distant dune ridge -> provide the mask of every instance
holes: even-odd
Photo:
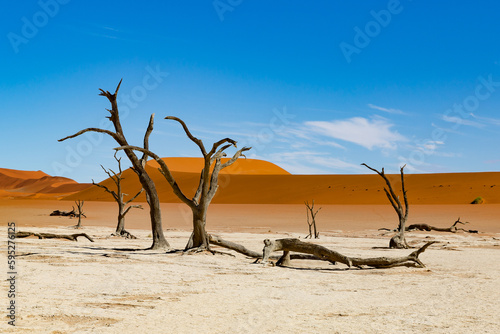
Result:
[[[219,189],[212,203],[227,204],[301,204],[305,201],[314,199],[317,204],[389,204],[383,190],[384,182],[377,174],[353,175],[293,175],[276,165],[266,161],[254,159],[239,159],[236,163],[220,172],[219,179]],[[409,204],[468,204],[480,195],[487,204],[500,203],[500,171],[479,173],[409,174],[405,175]],[[70,179],[50,176],[42,172],[28,172],[0,169],[0,197],[22,197],[35,198],[60,197],[64,195],[66,200],[113,201],[112,197],[100,188],[86,184],[79,184]],[[184,193],[189,197],[194,196],[203,164],[202,158],[164,158],[166,162]],[[157,169],[158,165],[155,161],[149,160],[146,167],[157,187],[161,202],[167,203],[179,203],[180,201],[173,193],[169,185]],[[141,186],[134,172],[129,169],[123,172],[123,187],[126,194],[135,194]],[[400,175],[388,175],[395,189],[400,189]],[[111,188],[115,187],[111,179],[100,182]],[[136,201],[145,202],[145,195],[141,195]]]
[[[0,198],[30,198],[49,199],[60,198],[72,193],[78,192],[89,187],[89,184],[81,184],[71,179],[63,177],[53,177],[41,171],[24,171],[0,168]]]
[[[355,175],[292,175],[283,169],[269,162],[255,159],[239,159],[236,163],[221,172],[219,178],[219,189],[212,203],[229,204],[301,204],[306,200],[314,200],[319,204],[389,204],[383,190],[384,182],[377,174]],[[500,203],[500,172],[484,173],[415,174],[405,174],[410,204],[468,204],[480,195],[488,203]],[[181,188],[188,197],[194,196],[203,162],[202,158],[164,158]],[[161,202],[174,203],[180,202],[157,169],[157,163],[149,160],[147,169],[157,186]],[[93,187],[67,197],[69,199],[112,201],[111,197],[99,188]],[[141,187],[135,175],[130,169],[124,172],[124,188],[128,194],[133,194]],[[389,175],[396,190],[400,188],[400,175]],[[102,182],[109,187],[113,186],[112,181],[108,179]],[[142,194],[138,201],[146,201]]]

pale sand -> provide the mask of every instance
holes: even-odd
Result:
[[[113,251],[115,247],[143,248],[149,246],[148,231],[135,230],[141,240],[127,240],[98,238],[94,244],[82,239],[77,243],[57,240],[19,239],[18,244],[19,254],[36,253],[19,258],[18,297],[18,327],[14,330],[3,323],[1,329],[6,332],[45,333],[260,333],[390,333],[394,332],[409,333],[421,332],[438,333],[498,333],[500,329],[498,318],[500,273],[499,261],[498,240],[470,235],[429,235],[446,243],[431,247],[421,257],[428,269],[398,268],[383,270],[345,270],[345,266],[316,262],[294,261],[292,268],[263,267],[238,254],[234,257],[222,255],[170,255],[149,251]],[[387,245],[387,238],[348,238],[329,234],[316,242],[347,254],[363,256],[405,254],[409,251],[371,249]],[[289,237],[297,234],[271,234],[223,233],[222,237],[244,244],[253,249],[260,249],[264,238]],[[168,237],[173,247],[182,247],[190,233],[169,231]],[[110,234],[110,228],[87,227],[84,231],[95,236]],[[68,228],[32,228],[36,231],[72,233]],[[428,234],[411,235],[412,242],[422,244]]]
[[[470,228],[486,232],[481,234],[410,232],[407,237],[412,246],[434,239],[443,242],[432,246],[419,257],[428,268],[356,269],[346,270],[345,266],[316,261],[293,261],[291,268],[265,267],[242,255],[216,248],[236,256],[199,254],[195,255],[166,254],[156,251],[117,251],[113,248],[145,249],[151,244],[147,227],[147,212],[138,210],[128,217],[128,227],[139,239],[106,238],[114,229],[115,203],[85,202],[85,210],[90,218],[83,220],[84,232],[96,238],[95,244],[83,238],[76,242],[57,240],[18,239],[17,328],[8,327],[6,317],[0,324],[0,332],[12,333],[336,333],[500,333],[498,314],[500,307],[500,237],[497,216],[500,207],[494,205],[474,206],[410,206],[410,216],[413,220],[446,227],[459,215],[472,222]],[[408,254],[409,250],[374,249],[387,246],[390,233],[376,231],[379,226],[394,227],[397,223],[395,214],[389,206],[325,206],[317,216],[321,239],[312,241],[351,256],[394,256]],[[302,237],[306,234],[305,207],[296,205],[253,206],[249,205],[214,205],[209,214],[208,230],[255,250],[262,249],[264,238]],[[54,209],[71,209],[71,202],[39,201],[12,201],[0,203],[2,240],[6,240],[6,220],[16,221],[18,229],[37,232],[74,233],[75,219],[47,216]],[[189,216],[182,206],[164,203],[165,235],[174,248],[183,248],[189,236]],[[5,313],[7,282],[2,279],[2,303]],[[2,261],[6,262],[6,243],[2,242]]]

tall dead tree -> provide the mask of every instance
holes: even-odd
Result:
[[[144,154],[141,158],[137,157],[132,148],[123,150],[131,162],[133,171],[137,174],[141,184],[146,193],[146,198],[150,208],[150,214],[153,242],[150,249],[159,249],[170,248],[169,244],[165,238],[163,232],[161,216],[160,203],[155,185],[145,168],[147,155]],[[72,135],[59,140],[60,142],[68,139],[77,137],[87,132],[95,132],[107,134],[113,138],[119,145],[124,147],[129,146],[123,131],[119,116],[119,112],[117,104],[117,95],[122,81],[121,79],[114,93],[100,89],[100,96],[105,96],[109,101],[111,105],[111,109],[107,109],[110,114],[107,118],[112,122],[115,132],[106,129],[94,128],[87,128]],[[152,114],[144,137],[144,141],[143,145],[145,150],[149,148],[149,136],[153,130],[154,118],[154,114]]]
[[[73,208],[73,212],[75,212],[75,217],[78,217],[78,222],[76,226],[74,227],[77,228],[77,229],[81,227],[81,222],[82,216],[85,217],[86,217],[83,211],[83,209],[84,201],[79,200],[74,202],[77,206],[78,212],[77,214],[74,207]]]
[[[123,172],[121,166],[121,158],[117,158],[117,153],[116,151],[114,157],[118,164],[118,174],[111,169],[107,170],[101,165],[101,167],[104,171],[115,184],[116,186],[116,191],[109,189],[106,185],[95,183],[93,179],[92,182],[94,185],[103,189],[107,192],[110,193],[118,205],[118,217],[116,230],[114,234],[123,237],[135,239],[136,237],[131,234],[125,230],[125,216],[132,208],[136,208],[143,209],[141,205],[128,205],[133,201],[144,191],[144,187],[132,197],[129,200],[125,201],[124,198],[127,194],[123,193],[122,188],[122,180],[124,179],[122,176]]]
[[[307,221],[309,229],[309,235],[305,237],[305,239],[309,238],[312,239],[314,232],[314,238],[317,239],[319,238],[319,232],[317,232],[316,222],[315,219],[317,214],[321,208],[317,209],[319,210],[314,211],[314,200],[312,200],[312,204],[311,206],[307,200],[305,203],[306,207]]]
[[[405,229],[405,225],[407,220],[408,214],[408,208],[407,191],[405,190],[404,177],[404,168],[406,165],[400,168],[401,180],[401,187],[403,195],[404,203],[404,209],[399,198],[400,197],[396,195],[390,182],[386,176],[383,168],[379,171],[363,163],[364,166],[380,175],[384,180],[386,182],[387,188],[384,188],[386,195],[394,209],[398,215],[399,221],[397,232],[391,239],[389,245],[390,248],[409,248],[404,235]]]
[[[236,147],[236,141],[229,138],[222,139],[213,144],[211,149],[208,152],[201,140],[193,136],[184,122],[178,118],[173,116],[169,116],[164,119],[174,120],[181,124],[188,138],[196,144],[200,149],[202,153],[204,161],[204,166],[200,174],[199,184],[194,196],[189,199],[181,190],[165,162],[159,156],[145,148],[130,146],[120,147],[116,149],[131,149],[139,151],[154,158],[160,166],[159,170],[171,186],[176,196],[191,208],[193,216],[193,232],[184,250],[194,249],[205,250],[210,250],[209,238],[206,229],[206,216],[209,205],[215,195],[218,188],[218,175],[221,170],[233,164],[240,156],[244,156],[242,152],[250,150],[247,146],[240,149],[226,162],[222,163],[222,158],[226,156],[225,150],[232,146]]]

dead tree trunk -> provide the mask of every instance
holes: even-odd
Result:
[[[236,147],[236,141],[229,138],[223,139],[213,144],[211,150],[207,151],[202,141],[192,135],[186,125],[181,119],[169,115],[166,119],[177,121],[181,124],[188,138],[196,144],[201,150],[204,160],[204,166],[200,174],[200,179],[198,187],[194,196],[190,199],[184,194],[178,185],[165,162],[159,156],[145,148],[130,146],[125,146],[117,148],[117,150],[126,149],[139,151],[154,158],[160,166],[159,170],[163,175],[172,188],[177,197],[191,208],[193,215],[193,232],[184,250],[194,249],[203,250],[210,250],[208,235],[206,231],[206,214],[208,207],[216,193],[218,186],[218,175],[221,170],[233,164],[240,156],[244,156],[243,152],[251,149],[245,146],[239,150],[227,162],[222,163],[222,158],[226,156],[225,150],[232,146]]]
[[[143,155],[142,158],[138,158],[132,149],[123,150],[131,162],[135,173],[137,174],[142,186],[145,190],[148,203],[150,207],[150,217],[153,241],[151,249],[161,249],[170,248],[169,244],[165,238],[163,233],[160,204],[156,188],[154,183],[148,174],[145,167],[147,155]],[[75,134],[59,140],[62,141],[76,137],[87,132],[95,132],[109,134],[120,146],[125,147],[129,146],[124,134],[120,120],[117,102],[117,95],[122,81],[120,80],[114,94],[100,89],[101,93],[98,95],[105,96],[111,104],[111,109],[107,109],[111,115],[107,117],[113,124],[115,131],[97,128],[88,128],[80,131]],[[149,149],[149,137],[153,129],[154,117],[153,113],[150,118],[149,124],[144,137],[144,149]]]
[[[436,241],[432,241],[427,243],[419,249],[404,257],[395,257],[391,258],[387,257],[361,258],[355,257],[349,257],[335,251],[319,245],[303,242],[298,239],[280,239],[272,241],[265,238],[263,252],[263,263],[269,262],[271,253],[277,251],[284,251],[283,255],[278,261],[278,265],[289,265],[289,260],[290,252],[295,252],[311,254],[322,260],[341,262],[350,268],[351,266],[361,268],[365,266],[376,268],[388,268],[398,266],[416,266],[425,267],[418,257],[426,248]]]
[[[193,231],[188,242],[185,247],[186,250],[194,248],[198,248],[202,247],[208,250],[211,248],[205,246],[209,244],[209,239],[208,235],[206,231],[206,215],[208,208],[208,202],[206,207],[199,207],[192,208],[193,227]]]
[[[89,236],[85,233],[80,233],[68,235],[62,235],[49,233],[45,233],[25,232],[20,231],[16,233],[16,238],[24,238],[32,236],[36,236],[40,239],[50,239],[54,238],[65,239],[73,241],[77,241],[78,236],[79,237],[84,237],[88,239],[89,241],[94,242],[94,240]]]
[[[406,165],[400,168],[401,178],[401,185],[405,207],[403,208],[398,196],[395,193],[390,182],[386,176],[384,172],[384,167],[380,172],[364,163],[361,165],[363,165],[380,175],[383,178],[387,185],[387,188],[384,188],[386,195],[394,209],[398,215],[399,221],[398,229],[397,230],[397,234],[392,237],[389,244],[389,248],[409,248],[404,235],[405,229],[405,225],[407,220],[409,207],[407,197],[407,191],[405,190],[404,179],[404,168]]]
[[[319,232],[317,232],[316,222],[315,219],[317,214],[321,208],[317,209],[319,210],[314,211],[314,200],[312,200],[312,205],[309,205],[308,201],[305,202],[306,208],[307,221],[309,229],[309,235],[305,237],[305,239],[309,238],[312,239],[314,232],[314,238],[317,239],[319,238]]]
[[[413,224],[409,225],[406,229],[408,231],[414,230],[425,231],[429,231],[446,232],[455,233],[458,231],[463,231],[469,233],[478,233],[478,231],[476,230],[468,230],[463,228],[457,227],[457,224],[462,224],[464,225],[469,223],[467,222],[461,222],[459,217],[454,223],[454,224],[449,227],[444,228],[440,227],[437,227],[423,223],[417,224]]]
[[[262,259],[263,253],[250,250],[243,246],[239,244],[229,241],[223,239],[218,236],[208,234],[210,244],[233,250],[239,253],[249,257],[258,259]],[[301,254],[292,254],[288,257],[291,259],[310,260],[324,260],[313,255]],[[270,259],[274,259],[277,260],[281,258],[277,256],[270,256]],[[329,261],[333,264],[337,264],[333,261]]]
[[[93,179],[92,182],[94,185],[104,189],[106,192],[110,193],[118,205],[118,221],[116,229],[114,235],[122,236],[127,238],[136,239],[132,234],[125,230],[125,217],[128,212],[133,208],[137,208],[142,209],[142,205],[131,205],[127,207],[127,205],[137,198],[144,190],[143,188],[131,198],[125,202],[124,197],[128,195],[122,192],[122,185],[121,181],[125,178],[122,177],[123,172],[121,166],[121,159],[116,156],[117,152],[116,151],[114,157],[118,164],[118,173],[115,173],[112,169],[106,170],[101,164],[101,167],[104,171],[115,184],[116,186],[116,191],[110,189],[106,186],[101,184],[96,184]]]
[[[85,217],[83,210],[84,201],[78,200],[79,201],[75,201],[78,211],[79,212],[74,215],[77,217],[78,217],[78,222],[76,226],[74,227],[78,229],[81,228],[81,220],[83,215]],[[76,212],[74,208],[73,206],[73,211]]]

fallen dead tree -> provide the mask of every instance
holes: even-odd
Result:
[[[248,249],[242,245],[229,241],[223,239],[218,236],[212,235],[208,235],[209,240],[210,244],[229,249],[233,250],[239,253],[255,259],[263,259],[263,253],[254,251]],[[292,254],[290,258],[292,259],[313,260],[324,260],[313,255],[299,254]],[[272,259],[279,260],[280,256],[273,256]],[[329,261],[334,264],[334,261]]]
[[[436,227],[425,223],[413,224],[410,225],[405,228],[406,231],[429,231],[446,232],[455,233],[458,231],[463,231],[469,233],[478,233],[478,230],[470,230],[458,227],[457,228],[457,224],[462,224],[464,225],[470,223],[468,222],[461,222],[459,217],[454,223],[454,224],[449,227],[444,228],[440,227]],[[378,230],[385,230],[389,231],[391,230],[386,228],[382,228]]]
[[[340,262],[350,267],[354,266],[360,268],[366,266],[376,268],[389,268],[399,266],[425,267],[418,257],[428,247],[437,241],[428,242],[417,250],[406,256],[400,257],[379,257],[367,258],[349,257],[320,245],[304,242],[297,239],[288,238],[290,239],[279,239],[274,241],[267,239],[264,240],[263,258],[262,263],[268,263],[272,252],[283,251],[283,254],[276,264],[286,266],[290,264],[291,257],[290,252],[295,252],[311,254],[320,259],[332,262]]]
[[[15,234],[16,238],[24,238],[32,236],[36,236],[40,239],[51,239],[55,238],[60,239],[65,239],[73,241],[77,241],[78,236],[79,237],[84,237],[91,241],[91,243],[95,241],[89,236],[85,233],[79,233],[68,235],[62,235],[49,233],[45,233],[25,232],[20,231]]]
[[[74,207],[72,211],[68,211],[54,210],[51,214],[50,212],[50,216],[63,216],[76,217],[76,213],[74,209]]]

